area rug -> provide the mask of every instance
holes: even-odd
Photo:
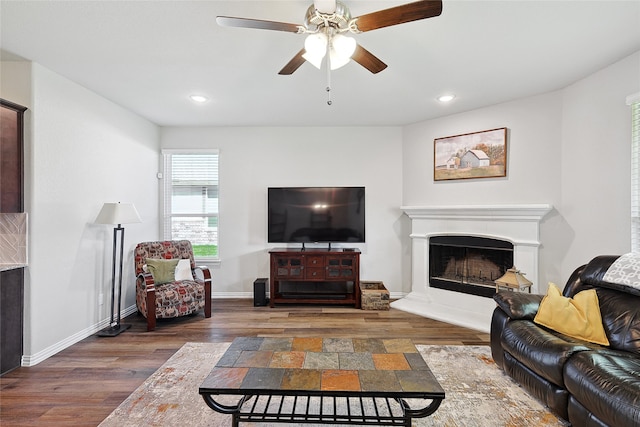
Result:
[[[428,418],[414,419],[412,425],[416,427],[427,426],[452,427],[492,427],[567,426],[500,370],[491,358],[490,348],[486,346],[436,346],[416,345],[419,351],[446,392],[446,397],[439,409]],[[214,427],[231,425],[231,416],[217,413],[210,409],[198,393],[199,386],[228,347],[230,343],[187,343],[137,389],[101,423],[99,427],[148,426],[167,426]],[[267,423],[241,423],[241,426],[258,426],[270,427],[287,425]]]

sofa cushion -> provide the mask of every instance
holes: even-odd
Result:
[[[599,351],[582,352],[573,356],[565,365],[565,384],[568,391],[578,402],[606,424],[617,427],[636,426],[640,425],[640,358],[626,352],[603,349]]]
[[[501,340],[503,349],[521,363],[543,378],[559,386],[564,386],[563,373],[563,366],[570,357],[576,353],[590,350],[587,343],[567,337],[541,327],[530,321],[525,320],[509,321],[503,332]]]
[[[603,325],[606,332],[612,349],[623,350],[635,353],[636,355],[640,354],[640,297],[617,291],[605,288],[598,288],[596,291],[598,296]]]
[[[542,301],[535,317],[534,322],[572,337],[607,346],[609,342],[604,330],[598,302],[598,295],[594,289],[581,291],[572,298],[564,297],[555,284],[549,283],[548,291]]]

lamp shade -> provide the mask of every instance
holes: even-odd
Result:
[[[140,217],[135,207],[132,203],[121,203],[105,203],[104,204],[95,221],[96,224],[119,224],[138,223],[142,222]]]

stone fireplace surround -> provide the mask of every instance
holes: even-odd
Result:
[[[411,220],[411,292],[403,298],[391,303],[392,307],[426,317],[489,333],[491,316],[495,306],[494,299],[434,288],[429,285],[429,240],[432,236],[449,235],[463,235],[494,238],[509,241],[514,245],[514,264],[533,283],[531,293],[539,293],[538,272],[539,247],[541,243],[539,239],[539,227],[541,220],[553,209],[551,204],[518,204],[516,205],[494,205],[426,206],[409,206],[401,208]]]

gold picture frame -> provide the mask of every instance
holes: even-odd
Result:
[[[507,127],[488,130],[434,139],[434,181],[486,178],[506,177],[507,169]]]

